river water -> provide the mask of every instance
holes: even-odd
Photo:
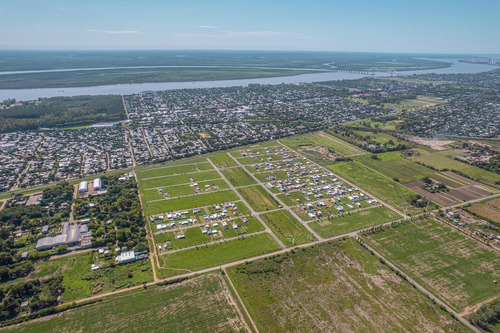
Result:
[[[347,72],[320,72],[316,73],[266,78],[208,81],[180,82],[142,83],[108,85],[81,87],[53,88],[21,89],[6,89],[0,90],[0,101],[11,98],[21,101],[60,96],[99,95],[115,94],[120,95],[126,95],[138,93],[145,91],[155,91],[179,89],[194,88],[208,88],[242,86],[247,86],[250,84],[269,84],[274,85],[283,83],[289,84],[319,82],[341,80],[347,80],[358,79],[369,75]],[[448,59],[447,61],[453,64],[451,67],[429,70],[408,71],[397,73],[393,73],[393,75],[402,75],[425,74],[429,73],[446,74],[478,73],[499,68],[493,65],[475,64],[459,62],[455,59]],[[380,77],[391,76],[390,72],[376,72],[373,76]],[[0,73],[0,75],[9,75],[6,73]]]

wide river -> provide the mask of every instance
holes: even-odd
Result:
[[[179,89],[194,88],[209,88],[239,86],[246,86],[250,84],[287,84],[304,83],[358,79],[369,75],[346,72],[319,72],[315,73],[287,76],[263,78],[210,81],[178,82],[142,83],[126,84],[106,85],[82,87],[48,88],[26,89],[6,89],[0,90],[0,101],[11,98],[21,101],[60,96],[99,95],[115,94],[120,95],[126,95],[138,93],[145,91],[155,91]],[[456,59],[447,59],[453,66],[445,68],[430,70],[407,71],[398,73],[393,73],[393,75],[402,75],[425,74],[429,73],[446,74],[479,73],[499,68],[499,66],[458,62]],[[374,76],[382,77],[392,75],[388,72],[376,72]],[[8,73],[0,73],[4,75]]]

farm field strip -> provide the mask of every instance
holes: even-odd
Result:
[[[500,187],[494,183],[500,180],[500,176],[492,172],[460,162],[446,156],[446,152],[437,152],[431,153],[422,154],[411,159],[434,167],[439,170],[447,169],[450,170],[456,170],[465,174],[474,179],[478,179],[490,186],[497,189]]]
[[[329,140],[334,142],[334,146],[333,147],[334,149],[340,147],[346,151],[347,151],[345,155],[339,149],[339,153],[340,153],[347,156],[353,156],[367,154],[368,152],[364,150],[345,141],[340,140],[324,132],[320,132],[317,134]]]

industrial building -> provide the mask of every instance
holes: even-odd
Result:
[[[121,264],[124,264],[135,261],[136,260],[135,251],[127,251],[121,253],[117,256],[116,257],[116,261]]]
[[[91,236],[88,231],[88,225],[70,225],[69,222],[65,222],[63,225],[61,234],[53,237],[46,237],[39,239],[36,245],[36,250],[41,251],[51,249],[57,247],[61,245],[76,246],[80,245],[82,239],[85,239],[85,246],[88,246],[91,241]]]
[[[88,192],[88,185],[89,185],[87,181],[82,181],[79,185],[79,191],[80,193],[84,193]]]
[[[98,191],[102,189],[102,182],[100,178],[98,178],[93,181],[93,189],[94,191]]]

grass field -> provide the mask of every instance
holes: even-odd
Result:
[[[180,166],[166,166],[147,169],[138,172],[138,177],[142,179],[147,178],[162,176],[176,175],[184,174],[188,172],[193,172],[204,171],[213,169],[211,165],[207,161],[206,163],[188,164]]]
[[[57,275],[63,276],[63,285],[65,289],[63,295],[63,301],[67,302],[95,295],[152,281],[153,277],[151,268],[151,264],[149,260],[144,260],[124,265],[118,265],[114,267],[91,270],[92,259],[94,255],[93,253],[83,253],[40,262],[35,265],[35,269],[30,278],[43,278],[48,276]]]
[[[308,225],[323,238],[327,238],[348,233],[354,231],[392,221],[402,217],[386,207],[376,207],[373,208],[336,217],[332,219],[326,219],[315,222],[312,222]]]
[[[191,183],[187,185],[175,185],[167,187],[162,187],[163,193],[161,193],[156,189],[149,189],[143,191],[143,197],[146,202],[151,200],[155,200],[164,199],[164,194],[168,194],[171,197],[190,195],[194,194],[194,187]],[[197,184],[201,191],[201,193],[207,193],[205,187],[206,185],[210,186],[209,192],[214,191],[214,186],[218,186],[218,190],[228,189],[229,185],[222,179],[213,180],[198,182]]]
[[[410,205],[411,197],[416,196],[416,193],[395,182],[380,175],[355,162],[341,162],[328,166],[328,169],[352,182],[361,188],[384,201],[402,212],[407,208],[409,213],[415,214],[423,211]]]
[[[227,286],[219,275],[210,274],[202,276],[174,285],[158,287],[151,287],[146,290],[140,290],[109,298],[101,302],[65,312],[56,316],[51,316],[29,323],[5,329],[9,332],[133,332],[143,332],[246,332],[245,325],[238,313],[236,304],[231,297]]]
[[[235,168],[230,168],[221,170],[222,173],[232,185],[236,187],[249,185],[256,184],[256,181],[251,177],[248,174],[243,168],[239,167]]]
[[[408,110],[412,110],[420,108],[424,108],[444,103],[446,102],[441,99],[437,99],[432,97],[426,96],[419,96],[415,99],[409,100],[404,100],[398,103],[383,103],[382,106],[386,108],[392,108],[401,111]]]
[[[164,176],[158,176],[158,178],[140,179],[139,183],[142,189],[158,188],[163,187],[182,184],[186,184],[191,182],[190,178],[192,178],[194,182],[198,182],[215,179],[220,179],[220,175],[215,171],[202,171],[204,172],[193,173],[180,175]]]
[[[500,181],[500,175],[494,173],[477,167],[472,166],[467,164],[453,159],[446,156],[446,152],[436,152],[434,153],[425,153],[417,156],[412,159],[418,161],[426,165],[429,165],[439,170],[445,169],[454,170],[460,171],[461,173],[465,174],[473,179],[497,188],[500,188],[500,186],[494,183]]]
[[[281,249],[269,233],[261,233],[263,234],[254,235],[240,239],[209,245],[200,246],[196,249],[190,249],[159,256],[161,266],[157,272],[160,278],[163,278],[189,272],[217,266],[231,262],[248,258],[262,254],[272,252]]]
[[[217,204],[239,200],[238,196],[231,190],[226,190],[217,192],[177,198],[165,200],[144,203],[146,215],[152,215],[164,213],[171,211],[183,210]]]
[[[287,211],[283,210],[276,211],[267,213],[260,215],[263,220],[278,238],[287,246],[292,246],[309,242],[315,241],[316,239],[302,224]]]
[[[267,210],[272,209],[278,208],[278,204],[274,198],[259,185],[255,186],[247,187],[237,189],[238,191],[252,208],[256,211],[259,212]]]
[[[220,152],[209,154],[207,157],[218,167],[228,167],[237,166],[237,163],[229,156],[228,156],[226,151],[222,151],[224,152]]]
[[[386,153],[377,154],[378,159],[373,159],[371,154],[367,155],[355,156],[353,159],[358,162],[362,163],[363,165],[367,166],[392,179],[396,178],[403,183],[411,181],[419,180],[436,172],[434,170],[402,158],[399,152],[388,152]]]
[[[263,332],[443,332],[467,332],[464,327],[442,311],[427,298],[416,290],[407,282],[401,279],[352,239],[325,243],[230,268],[227,271],[259,330]]]
[[[447,226],[432,220],[426,220],[421,222],[397,227],[366,237],[367,242],[389,260],[435,295],[445,301],[458,312],[462,312],[464,308],[500,294],[500,286],[492,281],[500,279],[500,255],[493,250],[465,236],[461,233]]]
[[[326,134],[323,136],[318,133],[308,133],[303,135],[291,137],[281,139],[279,141],[293,149],[298,149],[305,146],[323,146],[331,148],[337,153],[343,155],[350,155],[356,153],[360,151],[360,149],[346,142],[330,136]]]

